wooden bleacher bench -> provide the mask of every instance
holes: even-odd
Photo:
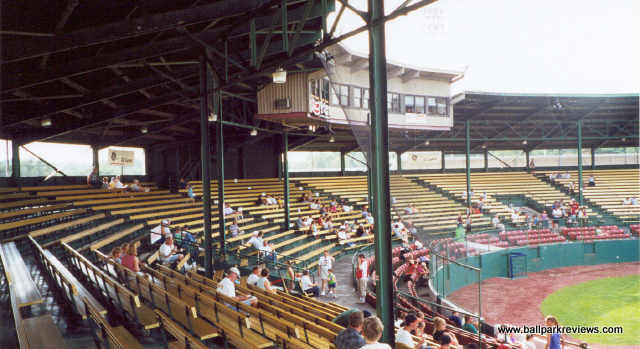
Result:
[[[93,251],[97,250],[101,248],[127,236],[141,229],[145,226],[142,224],[138,224],[134,226],[126,229],[120,232],[113,234],[94,243],[89,246],[89,250]]]
[[[122,326],[112,327],[99,311],[92,306],[91,303],[84,299],[83,304],[88,315],[92,335],[96,343],[104,343],[106,342],[109,348],[118,349],[142,349],[143,347],[133,335]]]
[[[43,245],[46,248],[50,246],[61,242],[68,243],[81,239],[94,234],[108,229],[114,226],[124,223],[124,219],[120,218],[122,219],[118,219],[108,222],[104,223],[95,227],[70,235],[64,237],[60,239],[54,240]]]
[[[41,216],[7,223],[0,224],[0,231],[10,230],[14,229],[23,228],[28,226],[47,222],[84,213],[87,211],[84,209],[75,209],[67,211],[46,215]]]
[[[51,315],[48,314],[21,320],[20,327],[25,338],[23,346],[21,343],[21,349],[55,349],[67,347],[58,327],[54,322]]]
[[[162,328],[175,339],[166,343],[169,349],[175,349],[190,348],[195,349],[205,349],[209,348],[198,339],[194,337],[180,325],[176,323],[161,311],[156,309],[155,311]]]
[[[140,324],[144,329],[148,330],[159,327],[159,323],[152,309],[141,303],[139,296],[131,291],[101,269],[94,265],[78,252],[63,242],[62,245],[70,257],[71,264],[79,274],[83,275],[87,283],[93,284],[94,288],[98,289],[105,299],[111,303],[117,309],[119,309],[123,316],[131,320]]]
[[[16,246],[15,242],[11,242],[0,245],[0,258],[2,261],[8,285],[9,285],[11,297],[16,304],[18,308],[26,307],[35,304],[43,303],[42,297],[26,266],[22,257]]]
[[[41,267],[49,274],[50,278],[56,285],[75,310],[84,320],[88,317],[83,303],[83,299],[90,303],[100,314],[104,315],[107,311],[93,296],[57,258],[47,250],[43,250],[39,244],[31,237],[29,238],[34,248],[36,260],[40,263]]]
[[[170,279],[163,279],[165,283],[176,282],[183,287],[186,287],[199,290],[203,297],[209,297],[218,302],[231,304],[236,309],[241,310],[250,314],[252,323],[257,331],[270,338],[279,336],[286,344],[281,347],[302,348],[308,348],[310,343],[319,348],[325,347],[329,344],[326,339],[321,338],[317,333],[323,333],[328,332],[329,337],[336,337],[334,333],[319,326],[312,321],[303,318],[286,311],[277,309],[277,306],[269,304],[265,302],[258,301],[258,308],[253,308],[230,299],[216,292],[216,282],[209,278],[207,283],[201,283],[205,279],[195,280],[190,277],[174,272],[161,266],[158,271],[162,271],[162,273]],[[237,292],[248,293],[249,291],[239,287]],[[156,271],[153,277],[163,278]],[[262,296],[258,295],[260,300]]]
[[[14,208],[19,208],[33,206],[44,205],[50,202],[49,200],[42,198],[37,198],[39,199],[34,199],[18,201],[14,201],[2,203],[0,203],[0,210],[8,210]]]
[[[180,196],[173,194],[162,194],[158,195],[139,197],[121,197],[113,198],[91,199],[87,200],[73,201],[73,205],[77,207],[84,206],[111,205],[109,204],[123,203],[128,202],[126,203],[142,202],[159,199],[172,199],[180,198]]]

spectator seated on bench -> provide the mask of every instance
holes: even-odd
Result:
[[[98,174],[98,170],[95,166],[92,171],[87,177],[87,185],[88,185],[97,189],[102,188],[102,183],[99,178]]]
[[[257,299],[255,296],[237,295],[235,288],[235,281],[240,277],[240,271],[236,267],[232,267],[227,271],[227,276],[220,281],[217,286],[217,292],[222,294],[244,304],[256,307],[257,305]]]
[[[301,283],[301,287],[304,292],[308,294],[310,294],[315,297],[319,297],[319,289],[317,285],[311,281],[310,275],[308,270],[304,270],[301,279],[300,278]]]
[[[168,236],[165,240],[165,242],[160,246],[159,251],[159,257],[161,262],[166,265],[170,265],[176,263],[184,258],[183,254],[180,254],[181,250],[174,245],[172,236]]]
[[[160,224],[152,229],[150,235],[150,245],[159,245],[163,244],[166,238],[167,237],[172,235],[170,227],[171,220],[162,220]]]
[[[270,243],[265,243],[263,239],[263,231],[256,231],[253,235],[248,242],[249,245],[260,254],[261,254],[266,258],[270,260],[275,263],[277,259],[277,254],[273,251],[273,247]]]
[[[129,191],[134,192],[148,192],[151,190],[147,188],[142,188],[144,187],[140,186],[140,183],[138,179],[135,179],[132,184],[129,188]]]

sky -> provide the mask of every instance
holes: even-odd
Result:
[[[640,0],[617,0],[606,2],[591,0],[441,0],[389,23],[386,28],[387,59],[420,67],[465,71],[465,78],[454,85],[452,92],[473,91],[524,93],[640,93],[640,24]],[[344,33],[363,24],[361,19],[347,9],[338,25],[337,34]],[[344,42],[348,48],[357,52],[368,52],[368,38],[366,32]],[[349,4],[366,11],[366,0],[350,0]],[[386,12],[401,4],[401,0],[386,0]]]

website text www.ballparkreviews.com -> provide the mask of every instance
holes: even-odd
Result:
[[[503,334],[538,334],[543,335],[556,333],[563,334],[623,334],[623,326],[546,326],[536,325],[534,326],[498,326],[498,333]]]

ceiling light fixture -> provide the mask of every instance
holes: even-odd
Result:
[[[528,142],[526,139],[522,141],[522,143],[523,145],[527,145],[528,143]]]
[[[430,143],[429,139],[428,141],[427,139],[424,143],[425,145],[429,145]]]
[[[273,83],[279,84],[283,84],[286,83],[287,77],[287,73],[282,67],[278,67],[272,74],[272,79]]]
[[[141,133],[144,134],[148,133],[148,128],[146,127],[142,127],[140,130]]]
[[[258,132],[254,127],[252,130],[251,128],[250,135],[251,136],[257,136]]]
[[[213,122],[217,121],[217,114],[216,114],[212,112],[213,113],[209,114],[208,119],[209,122]]]
[[[330,144],[331,143],[334,143],[335,141],[334,135],[333,137],[332,135],[329,139]]]
[[[43,120],[42,118],[41,125],[43,127],[50,127],[52,124],[52,120],[49,118],[44,118]]]
[[[482,149],[486,149],[487,147],[487,145],[486,144],[482,144],[481,148],[482,146]]]

